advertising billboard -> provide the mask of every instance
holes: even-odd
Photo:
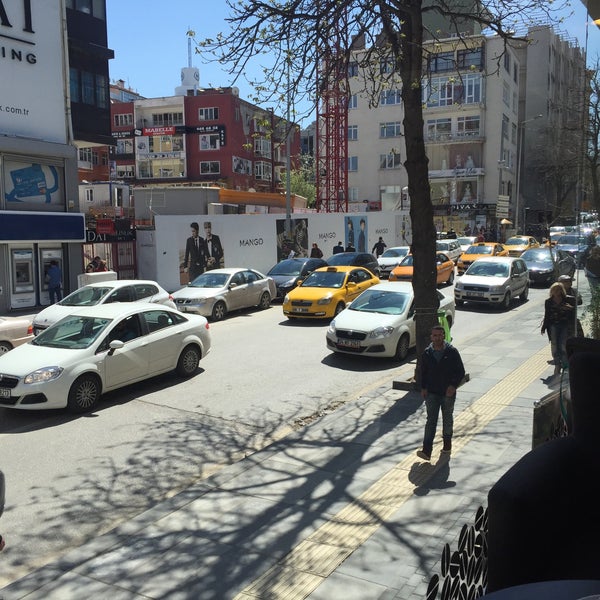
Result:
[[[62,25],[62,0],[45,0],[39,3],[28,0],[0,0],[0,81],[11,84],[0,86],[0,130],[3,134],[27,137],[64,144],[67,140],[65,81],[64,39]]]

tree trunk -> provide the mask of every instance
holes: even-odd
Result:
[[[402,60],[398,60],[402,82],[402,97],[404,108],[404,132],[407,158],[404,164],[407,171],[410,200],[410,216],[412,221],[413,284],[415,303],[417,368],[415,374],[416,383],[420,386],[420,362],[422,354],[429,342],[431,327],[438,323],[437,312],[439,305],[436,292],[436,234],[428,173],[428,160],[425,149],[422,98],[423,52],[422,47],[422,0],[414,0],[403,24],[400,45]]]

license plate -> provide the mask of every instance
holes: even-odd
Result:
[[[358,349],[360,347],[360,343],[358,340],[338,339],[337,343],[338,343],[339,346]]]
[[[309,311],[309,309],[307,308],[296,308],[294,311],[294,312],[299,313],[308,313]]]
[[[468,292],[468,296],[471,297],[484,297],[484,292]]]
[[[0,398],[10,398],[11,396],[11,390],[7,388],[0,388]]]

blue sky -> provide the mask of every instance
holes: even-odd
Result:
[[[230,11],[223,0],[146,0],[107,0],[108,42],[116,57],[110,61],[110,76],[112,80],[123,79],[129,87],[146,97],[172,96],[176,87],[180,84],[180,70],[188,65],[188,46],[186,32],[190,29],[195,31],[198,39],[214,36],[218,32],[227,30],[225,19]],[[202,64],[199,57],[192,52],[192,64],[200,70],[200,87],[232,86],[232,78],[214,63]],[[573,7],[575,14],[562,25],[561,31],[569,37],[578,38],[581,46],[585,46],[586,12],[580,1],[574,0]],[[588,29],[588,65],[593,64],[600,53],[600,30],[590,22]],[[249,99],[251,95],[249,86],[242,80],[235,83],[242,98]],[[255,64],[254,68],[259,69],[261,65]]]

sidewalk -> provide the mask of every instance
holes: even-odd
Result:
[[[424,406],[418,393],[392,389],[392,381],[304,428],[212,476],[61,558],[0,590],[1,600],[104,598],[115,600],[140,598],[209,599],[411,600],[425,597],[431,577],[448,569],[441,559],[445,543],[454,552],[464,525],[472,525],[479,507],[486,507],[488,490],[504,472],[531,448],[533,404],[556,388],[548,341],[538,330],[543,308],[537,305],[516,315],[512,310],[484,340],[475,332],[468,342],[457,344],[471,378],[459,391],[455,411],[455,434],[452,457],[443,459],[438,438],[430,465],[417,458],[414,450],[420,447],[425,419]],[[404,365],[393,379],[407,378],[415,366]]]

